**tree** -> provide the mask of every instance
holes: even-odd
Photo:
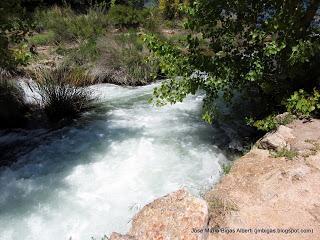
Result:
[[[319,0],[304,1],[300,0],[264,0],[260,1],[252,0],[197,0],[187,10],[188,19],[185,26],[190,32],[184,45],[176,46],[160,40],[154,36],[147,36],[145,40],[149,47],[160,60],[161,68],[171,79],[154,90],[154,102],[159,105],[182,101],[189,93],[193,94],[199,89],[205,90],[206,94],[203,118],[210,122],[216,116],[219,109],[214,102],[222,95],[227,102],[232,104],[235,94],[255,104],[256,108],[246,114],[255,118],[260,118],[283,108],[283,102],[295,91],[301,88],[310,91],[314,88],[319,86],[320,41],[319,18]]]

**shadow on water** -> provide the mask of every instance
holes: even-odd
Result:
[[[19,161],[15,162],[9,167],[0,168],[0,189],[3,193],[0,197],[0,215],[4,216],[21,216],[22,213],[27,214],[39,208],[39,204],[48,200],[61,189],[67,190],[68,186],[63,181],[76,166],[93,163],[103,158],[96,153],[107,152],[112,144],[123,141],[129,138],[139,138],[143,133],[143,128],[139,127],[122,128],[110,127],[109,120],[106,120],[106,114],[111,108],[99,109],[99,108],[88,116],[84,116],[81,120],[61,129],[55,130],[41,130],[43,131],[28,134],[17,142],[13,142],[17,149]],[[16,184],[19,180],[24,184]],[[13,173],[19,171],[19,176]],[[7,150],[12,152],[12,147]],[[44,188],[49,189],[51,191],[44,190]],[[10,196],[6,194],[10,191]],[[31,139],[29,135],[33,135]],[[112,135],[112,139],[108,138]]]

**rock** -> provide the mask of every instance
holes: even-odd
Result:
[[[109,239],[112,240],[135,240],[137,239],[132,236],[126,235],[122,235],[114,232],[114,234],[113,232]]]
[[[131,230],[130,230],[129,234],[136,237],[136,239],[143,240],[158,240],[163,239],[178,240],[199,240],[206,239],[205,233],[192,233],[193,229],[201,230],[207,227],[208,219],[208,209],[207,204],[204,200],[194,197],[184,189],[182,189],[158,199],[147,205],[134,217]]]
[[[282,125],[280,125],[276,132],[272,132],[267,134],[258,142],[258,146],[263,149],[272,150],[278,150],[286,148],[286,149],[290,150],[290,145],[289,141],[295,138],[292,133],[292,129]]]
[[[320,239],[320,120],[314,119],[306,123],[301,120],[295,120],[287,127],[281,126],[276,132],[266,135],[263,140],[274,147],[279,147],[279,142],[295,151],[298,150],[304,153],[306,149],[312,149],[308,156],[297,153],[295,159],[289,161],[285,158],[276,158],[266,150],[255,148],[234,162],[231,172],[222,178],[220,182],[211,190],[205,194],[205,198],[208,202],[209,208],[209,220],[208,228],[219,226],[225,229],[235,229],[236,231],[228,234],[221,232],[210,233],[207,240],[292,240],[313,240]],[[270,234],[261,231],[253,232],[260,229],[312,229],[306,233],[297,232],[287,233],[281,232]],[[252,233],[245,231],[252,228]],[[238,233],[237,229],[244,229]]]

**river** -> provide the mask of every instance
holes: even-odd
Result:
[[[17,162],[10,167],[0,168],[0,240],[89,240],[93,237],[98,240],[104,235],[109,235],[112,231],[126,232],[130,226],[130,219],[142,207],[156,198],[183,187],[188,188],[192,193],[199,195],[218,180],[222,174],[221,166],[229,160],[214,143],[223,137],[219,130],[207,124],[201,120],[202,95],[190,96],[183,102],[175,105],[158,108],[147,103],[147,99],[151,96],[153,85],[134,88],[127,88],[105,84],[90,87],[92,92],[99,97],[99,109],[85,113],[81,119],[64,128],[53,131],[36,130],[27,133],[23,132],[24,140],[36,141],[36,133],[44,131],[35,146],[19,155]],[[22,133],[8,133],[1,135],[2,141],[20,137]]]

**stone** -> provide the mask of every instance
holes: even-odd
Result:
[[[277,130],[276,132],[272,132],[267,134],[260,140],[258,144],[260,148],[270,150],[277,150],[286,149],[290,150],[290,145],[289,141],[295,138],[293,134],[292,133],[292,129],[288,127],[281,125]]]
[[[206,234],[204,230],[207,226],[208,220],[208,207],[206,202],[202,199],[197,198],[193,196],[185,189],[181,189],[156,200],[144,207],[133,219],[132,227],[129,234],[134,236],[140,240],[184,240],[201,240],[206,239]],[[192,232],[197,230],[197,233]]]

